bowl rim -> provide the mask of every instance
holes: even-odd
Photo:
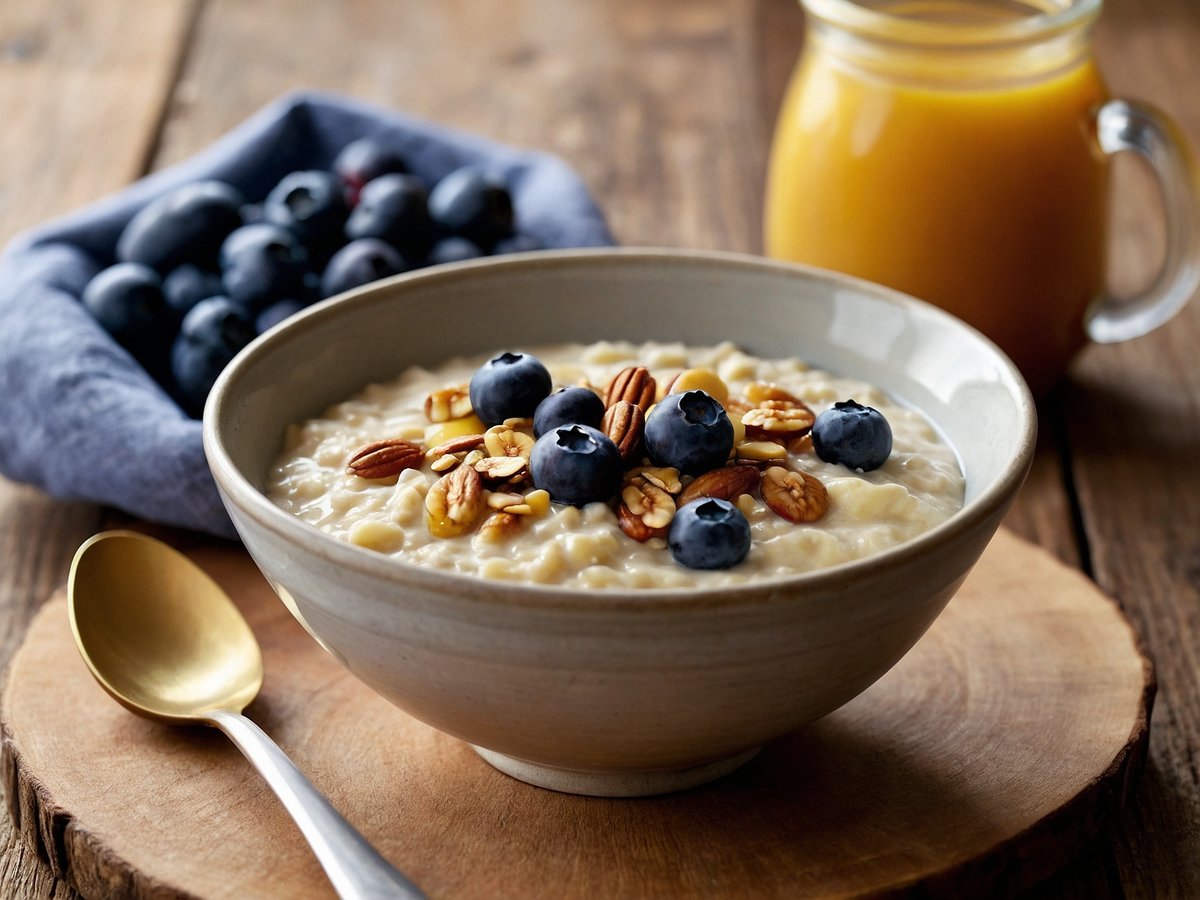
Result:
[[[672,248],[620,247],[533,251],[434,266],[376,281],[312,305],[251,342],[225,367],[211,390],[202,419],[203,443],[208,464],[225,502],[275,536],[303,547],[310,554],[376,579],[405,581],[418,587],[467,601],[524,608],[633,609],[646,612],[671,608],[701,608],[751,602],[777,602],[784,594],[798,599],[807,591],[824,592],[884,569],[901,568],[977,529],[1011,502],[1032,465],[1037,433],[1036,405],[1029,388],[1013,362],[994,342],[970,325],[931,304],[882,285],[830,270],[738,252]],[[295,332],[318,327],[345,304],[363,302],[404,285],[452,280],[469,271],[568,268],[579,264],[652,265],[657,262],[734,269],[767,270],[854,289],[967,332],[994,354],[1013,392],[1022,429],[1016,453],[993,483],[944,521],[916,537],[867,556],[804,573],[765,577],[743,584],[673,588],[584,588],[519,581],[505,581],[426,567],[364,548],[330,535],[276,506],[237,469],[225,448],[218,425],[219,415],[240,373]]]

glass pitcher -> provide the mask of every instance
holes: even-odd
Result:
[[[1111,98],[1091,54],[1090,34],[1101,0],[800,0],[807,14],[807,42],[784,100],[772,147],[765,203],[765,238],[767,255],[838,270],[890,286],[941,306],[985,332],[1013,358],[1038,394],[1055,384],[1086,340],[1109,342],[1136,337],[1162,324],[1185,304],[1200,280],[1196,187],[1187,150],[1169,122],[1146,106]],[[1144,157],[1161,182],[1167,221],[1167,254],[1157,278],[1143,294],[1119,300],[1104,293],[1109,212],[1109,156],[1126,149]]]

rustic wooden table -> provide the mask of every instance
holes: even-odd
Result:
[[[803,17],[793,0],[533,0],[498,3],[393,3],[386,0],[155,0],[3,0],[0,17],[0,243],[29,226],[109,193],[148,171],[189,156],[282,92],[302,86],[343,91],[507,141],[558,152],[577,168],[603,204],[620,242],[758,251],[764,161],[774,114],[803,33]],[[1093,847],[1035,893],[1046,896],[1200,896],[1200,469],[1194,458],[1200,443],[1200,305],[1194,303],[1163,330],[1129,344],[1087,349],[1064,386],[1041,405],[1042,439],[1035,468],[1006,524],[1094,578],[1126,611],[1156,662],[1159,683],[1147,768],[1124,814]],[[1097,54],[1115,92],[1153,102],[1174,116],[1194,145],[1200,146],[1200,9],[1193,0],[1109,0],[1097,36]],[[10,658],[36,608],[63,582],[75,546],[112,520],[112,513],[0,480],[0,663]],[[1136,287],[1156,265],[1162,238],[1149,180],[1135,166],[1119,166],[1123,203],[1115,216],[1113,278],[1118,287]],[[0,895],[73,897],[11,833],[0,816]]]

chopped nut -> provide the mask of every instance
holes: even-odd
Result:
[[[678,498],[677,504],[681,507],[694,500],[704,497],[711,497],[727,500],[733,500],[739,496],[753,491],[759,482],[758,468],[742,466],[728,466],[704,473],[688,484]]]
[[[462,457],[463,464],[471,467],[475,467],[477,463],[488,456],[481,447],[470,451]]]
[[[431,464],[431,469],[435,472],[441,473],[446,472],[458,465],[461,461],[458,456],[451,454],[446,454],[434,460]]]
[[[480,433],[459,436],[446,441],[432,448],[426,452],[426,458],[431,460],[439,458],[444,455],[462,453],[478,448],[484,443],[484,435]]]
[[[347,464],[347,473],[368,479],[378,479],[391,477],[408,468],[419,468],[424,460],[424,455],[419,446],[403,439],[389,439],[369,443],[353,453]]]
[[[425,497],[428,530],[436,537],[452,537],[465,533],[473,526],[485,508],[485,504],[480,476],[472,467],[463,465],[456,468],[449,474],[441,478],[431,486]]]
[[[669,525],[674,516],[676,508],[675,500],[666,491],[651,484],[640,477],[634,477],[627,481],[621,492],[622,503],[632,515],[639,517],[647,528],[652,529],[664,528]]]
[[[775,383],[757,381],[748,384],[744,392],[746,398],[753,406],[760,406],[767,402],[784,402],[796,406],[804,406],[803,402],[798,398]]]
[[[533,418],[525,417],[511,417],[504,420],[501,424],[506,427],[514,430],[521,429],[532,429],[533,425]]]
[[[523,494],[511,492],[497,492],[489,493],[486,500],[487,506],[493,509],[500,510],[525,503],[526,499]]]
[[[551,501],[548,491],[542,489],[538,489],[531,492],[525,496],[526,503],[530,508],[530,514],[539,516],[544,515],[549,512]]]
[[[819,520],[829,509],[829,497],[825,486],[815,477],[807,473],[789,470],[779,466],[772,466],[763,473],[760,487],[763,498],[769,508],[786,520],[796,523],[807,523]]]
[[[792,406],[785,401],[765,401],[766,405],[759,406],[744,413],[741,419],[750,438],[786,438],[797,437],[810,431],[816,416],[806,405]]]
[[[424,405],[425,416],[431,423],[440,423],[469,416],[473,411],[469,395],[469,386],[464,384],[432,392],[426,398]]]
[[[473,463],[475,470],[484,477],[493,481],[500,481],[512,478],[523,472],[527,464],[527,460],[521,456],[486,456]]]
[[[764,461],[768,460],[777,461],[787,459],[788,449],[774,441],[745,441],[735,446],[735,454],[739,460]]]
[[[736,414],[739,418],[746,412],[754,408],[754,405],[743,398],[738,397],[736,398],[729,398],[724,405],[728,414],[732,417]]]
[[[527,461],[530,457],[534,444],[534,439],[529,435],[504,425],[499,425],[489,428],[484,435],[484,445],[489,456],[498,457],[522,457]]]
[[[672,467],[639,466],[629,471],[630,478],[640,476],[649,483],[673,495],[678,494],[683,487],[678,470]]]
[[[618,400],[605,411],[600,430],[613,440],[619,450],[621,457],[626,463],[635,458],[640,451],[644,430],[645,417],[642,408],[628,400]]]
[[[644,411],[655,401],[656,381],[647,368],[640,366],[630,366],[620,371],[609,384],[604,398],[606,408],[610,407],[620,400],[624,400],[638,406]]]
[[[628,536],[640,542],[644,543],[654,538],[665,538],[668,531],[667,527],[652,528],[646,525],[642,517],[634,514],[625,503],[619,503],[617,509],[617,518],[619,527]]]
[[[798,437],[788,439],[785,446],[789,453],[799,455],[814,452],[814,448],[811,433],[807,433]]]
[[[480,526],[479,535],[481,539],[489,543],[499,543],[509,539],[519,532],[522,526],[521,517],[508,511],[497,511],[488,516]]]

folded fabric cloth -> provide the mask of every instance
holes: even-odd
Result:
[[[548,154],[519,150],[342,97],[302,92],[279,100],[191,159],[142,179],[121,192],[83,210],[17,237],[0,257],[0,472],[11,479],[34,484],[55,496],[108,504],[149,520],[235,538],[203,455],[200,422],[189,418],[131,356],[104,332],[78,301],[85,285],[98,270],[114,262],[114,248],[124,226],[144,204],[186,183],[207,178],[228,181],[252,200],[261,199],[287,172],[303,169],[329,169],[338,151],[355,138],[374,135],[390,140],[418,175],[431,184],[461,165],[481,165],[504,176],[511,188],[519,229],[548,248],[598,246],[612,243],[602,215],[578,176],[562,161]]]

